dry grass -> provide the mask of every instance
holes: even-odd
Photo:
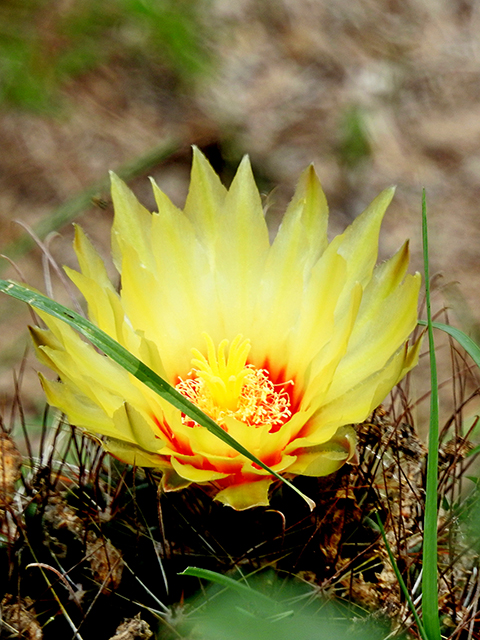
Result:
[[[150,628],[157,638],[199,638],[188,624],[195,608],[187,601],[201,586],[198,579],[177,575],[190,565],[240,577],[271,567],[281,577],[294,576],[308,586],[312,596],[354,607],[346,615],[386,622],[393,636],[407,629],[416,638],[413,621],[390,564],[376,521],[377,513],[384,524],[387,539],[412,597],[419,608],[426,451],[415,430],[407,380],[369,420],[358,426],[358,465],[345,467],[334,476],[320,479],[296,478],[299,488],[316,501],[317,507],[312,514],[300,498],[283,486],[274,487],[270,507],[237,512],[213,502],[207,486],[193,486],[179,492],[159,494],[157,474],[124,466],[102,452],[100,446],[46,412],[41,436],[28,444],[20,476],[19,457],[10,426],[23,420],[19,391],[3,427],[1,455],[2,487],[2,540],[0,560],[6,582],[2,590],[4,630],[21,628],[25,638],[148,638]],[[465,499],[473,484],[468,477],[474,474],[469,431],[463,432],[462,415],[479,392],[465,358],[451,346],[453,374],[448,390],[454,397],[456,408],[445,422],[441,437],[439,480],[439,609],[445,638],[480,638],[478,614],[480,591],[478,541],[468,535],[466,523],[475,518],[477,508],[473,498]],[[120,628],[124,618],[131,622]]]

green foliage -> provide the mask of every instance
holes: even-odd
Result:
[[[237,582],[220,574],[199,569],[188,568],[185,575],[200,575],[219,584],[210,587],[192,603],[197,612],[192,625],[193,637],[199,640],[223,640],[228,637],[234,640],[314,640],[327,637],[331,640],[343,640],[348,637],[357,640],[383,640],[388,634],[380,624],[373,624],[362,619],[358,614],[352,620],[352,612],[346,607],[334,606],[320,600],[311,586],[287,579],[282,579],[272,571],[265,572],[241,582]]]
[[[161,64],[180,81],[186,84],[194,77],[209,68],[209,56],[205,46],[205,28],[200,18],[202,0],[179,1],[171,0],[109,0],[99,3],[94,0],[74,0],[69,4],[47,2],[43,0],[7,0],[0,5],[0,56],[2,73],[0,79],[0,102],[37,110],[48,110],[58,105],[58,90],[63,83],[101,64],[107,64],[113,60],[134,61],[136,65]]]
[[[426,195],[424,189],[422,201],[422,230],[427,318],[427,329],[429,346],[431,385],[430,422],[429,429],[424,528],[423,553],[422,599],[423,623],[428,640],[440,640],[441,636],[438,608],[438,526],[437,522],[438,516],[437,498],[438,480],[439,410],[438,384],[435,348],[433,334],[430,293],[429,257]]]
[[[355,169],[369,159],[372,153],[372,150],[366,125],[364,111],[356,105],[349,107],[343,114],[340,124],[338,151],[340,162],[351,170]]]

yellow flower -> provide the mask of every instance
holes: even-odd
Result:
[[[65,270],[86,299],[90,319],[212,417],[226,431],[276,472],[288,475],[322,476],[334,472],[354,455],[355,437],[351,424],[363,421],[418,359],[418,343],[408,348],[407,340],[416,323],[420,275],[406,275],[409,256],[407,243],[389,260],[375,267],[381,218],[393,196],[393,189],[384,190],[344,233],[327,242],[327,202],[312,166],[304,172],[275,239],[271,245],[261,203],[247,157],[243,160],[228,192],[201,153],[195,150],[190,187],[183,213],[152,183],[159,213],[149,213],[118,178],[112,175],[112,195],[115,211],[112,239],[113,261],[122,278],[120,294],[108,278],[104,264],[81,229],[77,228],[74,244],[81,271]],[[85,343],[69,326],[43,313],[48,330],[32,329],[38,357],[58,374],[60,382],[41,379],[50,403],[63,411],[73,425],[102,438],[104,448],[124,462],[162,469],[164,490],[178,489],[190,483],[210,483],[216,499],[239,510],[268,503],[268,489],[274,478],[154,393],[132,375]]]

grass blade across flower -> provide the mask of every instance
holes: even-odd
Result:
[[[178,209],[156,185],[152,185],[159,213],[149,213],[121,180],[112,174],[112,197],[115,213],[112,234],[112,258],[121,278],[120,292],[112,285],[103,262],[82,230],[77,226],[74,245],[81,271],[65,270],[85,298],[91,323],[102,331],[100,348],[120,361],[120,367],[97,352],[64,323],[74,317],[38,312],[48,328],[31,330],[38,358],[58,375],[60,382],[40,377],[49,402],[65,413],[72,424],[101,439],[105,449],[124,462],[162,470],[162,488],[175,491],[191,483],[201,484],[218,501],[239,510],[269,504],[269,492],[274,479],[300,475],[318,477],[331,474],[354,457],[356,440],[353,424],[363,422],[418,360],[419,342],[409,346],[408,339],[416,325],[420,275],[407,274],[409,258],[408,242],[388,261],[376,266],[381,222],[395,190],[386,188],[341,235],[327,241],[328,206],[319,181],[311,165],[303,174],[275,239],[270,243],[261,200],[248,159],[243,160],[229,189],[225,188],[204,156],[195,148],[189,192],[184,210]],[[92,325],[76,324],[92,340]]]
[[[316,504],[284,478],[271,469],[222,429],[208,416],[148,367],[113,339],[90,322],[72,310],[28,288],[11,281],[0,280],[0,291],[26,303],[35,308],[45,312],[69,324],[88,339],[93,344],[134,376],[177,408],[225,442],[239,453],[248,458],[285,483],[305,500],[312,510]]]

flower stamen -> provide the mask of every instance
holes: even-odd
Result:
[[[214,403],[220,407],[228,410],[235,411],[248,369],[245,365],[250,348],[250,341],[246,339],[242,341],[241,333],[232,341],[227,358],[224,351],[230,342],[225,339],[221,341],[218,348],[218,357],[212,338],[204,332],[203,336],[207,344],[207,358],[196,349],[192,349],[193,356],[192,365],[197,376],[203,380]]]
[[[272,431],[276,431],[291,417],[290,396],[285,387],[294,383],[290,380],[276,385],[271,381],[269,371],[265,369],[259,369],[251,364],[246,364],[248,354],[250,350],[250,343],[247,339],[242,341],[242,336],[238,334],[232,342],[227,357],[225,353],[229,342],[225,339],[220,342],[217,351],[209,334],[203,334],[207,344],[207,358],[196,349],[193,349],[192,369],[185,380],[181,378],[176,389],[226,429],[226,418],[232,417],[250,426],[257,427],[268,424]],[[183,415],[181,420],[189,426],[196,426],[194,421]]]

